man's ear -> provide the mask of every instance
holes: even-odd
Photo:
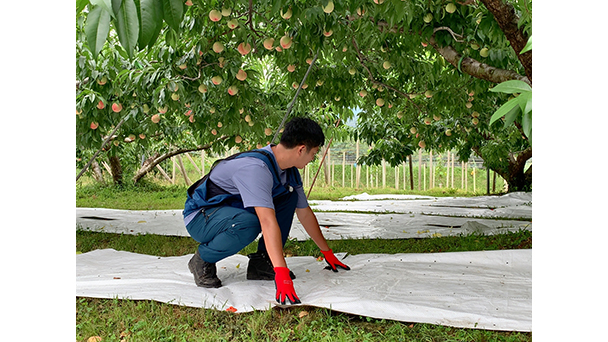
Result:
[[[307,151],[306,145],[298,145],[297,147],[299,155],[300,154],[305,154]]]

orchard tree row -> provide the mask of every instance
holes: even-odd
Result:
[[[236,146],[243,150],[262,146],[271,141],[291,104],[291,115],[308,115],[321,122],[328,138],[341,139],[352,137],[374,146],[361,162],[376,164],[384,159],[396,166],[420,148],[437,150],[457,149],[460,160],[465,161],[474,153],[481,157],[486,165],[507,180],[510,191],[531,190],[531,168],[524,172],[525,161],[531,158],[531,113],[532,51],[521,53],[531,37],[531,1],[475,0],[382,0],[310,1],[288,0],[231,1],[173,0],[78,0],[77,5],[77,80],[76,84],[77,152],[81,168],[107,139],[111,142],[104,147],[102,158],[107,158],[116,174],[125,166],[135,183],[158,163],[171,156],[188,151],[207,149],[218,152]],[[521,91],[496,91],[495,86],[515,81]],[[356,129],[343,125],[360,108]]]

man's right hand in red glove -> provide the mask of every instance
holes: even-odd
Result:
[[[301,304],[301,302],[297,296],[289,273],[289,269],[286,267],[274,267],[275,275],[275,284],[277,292],[276,293],[276,301],[284,306],[286,303],[287,298],[291,304]]]

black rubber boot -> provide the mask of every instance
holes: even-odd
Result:
[[[212,288],[218,288],[222,286],[220,279],[217,276],[217,271],[215,263],[209,263],[204,261],[197,250],[196,252],[189,262],[188,265],[190,272],[194,275],[194,279],[197,286],[201,287]]]
[[[247,280],[275,280],[275,275],[274,268],[269,257],[267,253],[259,251],[248,255],[249,261],[247,271]],[[291,279],[295,279],[296,277],[294,273],[290,271],[290,275]]]

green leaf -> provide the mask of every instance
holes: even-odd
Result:
[[[122,5],[122,0],[103,0],[106,1],[111,1],[111,8],[113,12],[115,17],[118,17],[119,10]]]
[[[519,106],[518,99],[519,98],[513,98],[515,99],[510,100],[501,106],[492,116],[490,120],[490,125],[492,125],[495,121],[508,114],[514,108]]]
[[[133,52],[138,41],[139,29],[139,24],[136,6],[133,0],[123,0],[117,16],[117,31],[120,43],[130,57],[133,57]]]
[[[504,127],[506,128],[512,124],[521,112],[520,106],[520,102],[521,102],[519,98],[515,99],[518,104],[519,105],[515,106],[510,110],[505,115]]]
[[[520,93],[526,91],[532,92],[532,88],[526,83],[522,81],[518,80],[511,80],[500,83],[489,91],[496,92],[500,92],[509,94],[516,93]]]
[[[85,32],[89,48],[95,58],[101,50],[108,36],[110,25],[110,14],[100,6],[95,6],[89,12],[85,26]]]
[[[530,143],[531,145],[532,143],[532,115],[531,111],[529,112],[524,114],[522,118],[522,128],[524,132]]]
[[[140,29],[138,43],[140,49],[148,46],[153,38],[158,36],[159,27],[162,27],[162,5],[161,0],[140,0],[140,14],[139,19]]]
[[[162,0],[163,5],[163,9],[164,19],[167,23],[175,32],[179,32],[179,26],[183,18],[184,11],[183,10],[184,3],[180,0]]]
[[[522,112],[530,111],[532,110],[532,106],[531,102],[532,94],[531,92],[523,92],[519,95],[518,100],[519,98],[519,104]]]
[[[525,53],[525,52],[533,50],[532,49],[532,35],[531,35],[528,40],[528,41],[520,53],[521,54]]]
[[[81,12],[85,8],[88,3],[89,5],[89,0],[76,0],[76,12],[77,14]]]
[[[90,0],[90,3],[94,6],[98,6],[102,8],[106,11],[111,15],[111,17],[115,18],[114,11],[113,13],[112,7],[111,0]]]

